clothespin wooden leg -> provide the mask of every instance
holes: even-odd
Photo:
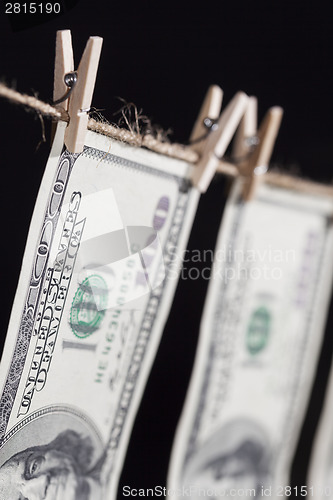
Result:
[[[69,109],[68,107],[70,121],[65,133],[65,143],[68,150],[73,153],[79,153],[83,150],[88,121],[88,112],[90,108],[96,77],[103,39],[99,37],[90,37],[88,41],[80,62],[77,72],[77,81],[69,100]]]
[[[67,92],[68,89],[64,81],[64,78],[67,73],[73,72],[74,68],[74,63],[72,45],[71,34],[70,30],[60,30],[62,31],[57,31],[56,38],[55,63],[54,72],[53,103],[62,98]],[[54,105],[58,109],[65,109],[67,112],[68,106],[68,98],[61,103]],[[53,121],[51,129],[51,142],[52,144],[55,134],[57,121]]]
[[[209,130],[214,128],[214,124],[219,117],[222,105],[223,93],[222,89],[216,85],[211,85],[208,90],[194,126],[189,141],[191,148],[198,153],[201,154],[205,147],[205,143],[209,133]]]
[[[233,161],[240,167],[246,161],[247,157],[251,151],[253,146],[253,142],[256,138],[257,128],[257,106],[258,108],[257,98],[253,96],[249,97],[247,107],[236,133],[233,143],[233,148],[232,153]]]
[[[274,146],[279,129],[281,121],[283,115],[283,111],[281,107],[271,107],[268,111],[260,127],[257,135],[259,142],[249,160],[246,167],[245,180],[243,196],[246,201],[250,201],[254,197],[256,189],[261,178],[261,174],[266,172]]]
[[[200,159],[194,171],[192,179],[194,185],[196,185],[201,192],[205,192],[218,167],[220,160],[228,146],[246,109],[248,101],[248,96],[242,92],[238,92],[225,109],[219,119],[217,128],[211,132],[205,142],[205,146]]]
[[[55,68],[54,73],[54,78],[53,101],[55,102],[62,98],[66,93],[68,89],[64,81],[64,78],[66,74],[74,71],[74,62],[73,55],[71,34],[70,30],[63,30],[61,31],[57,31],[56,38]],[[61,103],[56,105],[57,108],[61,107],[66,110],[68,109],[68,98]]]

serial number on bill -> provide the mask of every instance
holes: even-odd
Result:
[[[29,2],[23,3],[19,3],[17,2],[13,3],[7,2],[5,5],[5,13],[8,14],[56,14],[60,13],[61,7],[60,3],[50,3],[52,2],[44,3]]]

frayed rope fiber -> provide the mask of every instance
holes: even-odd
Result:
[[[115,126],[104,121],[100,121],[90,118],[88,122],[88,129],[104,135],[135,146],[144,147],[153,151],[159,153],[178,159],[186,161],[190,163],[196,163],[199,158],[198,154],[189,148],[181,144],[166,142],[160,140],[156,138],[151,134],[143,134]],[[20,93],[8,87],[4,84],[0,82],[0,96],[5,98],[13,102],[34,110],[43,115],[58,120],[69,121],[69,117],[67,112],[46,103],[35,97]]]

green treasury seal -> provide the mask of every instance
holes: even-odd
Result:
[[[107,305],[107,286],[104,280],[101,276],[95,274],[88,277],[81,283],[76,292],[72,304],[70,314],[70,323],[73,333],[79,338],[85,338],[90,335],[98,329],[105,314],[105,310]]]

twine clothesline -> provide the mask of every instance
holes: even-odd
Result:
[[[189,147],[181,144],[162,141],[156,138],[151,134],[141,134],[131,130],[124,129],[108,123],[89,118],[88,123],[88,129],[134,146],[143,147],[158,153],[193,164],[197,163],[199,159],[199,155]],[[333,196],[333,186],[323,184],[309,180],[304,179],[276,171],[270,171],[263,175],[266,183],[279,187],[320,196]],[[34,110],[40,114],[58,120],[69,121],[69,117],[67,111],[57,108],[34,97],[26,94],[22,94],[0,82],[0,97],[3,97],[13,102]],[[221,160],[216,172],[225,174],[234,177],[239,174],[238,168],[234,165]]]
[[[124,129],[108,123],[89,118],[88,123],[88,129],[134,146],[145,147],[155,152],[192,163],[196,163],[199,158],[198,154],[186,146],[177,143],[163,142],[150,134],[142,134],[129,130]],[[0,96],[5,98],[13,102],[24,106],[34,110],[39,113],[57,120],[69,121],[69,117],[67,112],[44,102],[35,97],[24,94],[8,87],[4,84],[0,82]]]
[[[44,102],[33,96],[30,96],[26,94],[22,94],[19,92],[6,86],[6,85],[0,82],[0,96],[5,98],[13,102],[35,110],[37,112],[42,114],[42,115],[51,117],[58,120],[69,121],[68,113],[59,111],[54,107]]]

